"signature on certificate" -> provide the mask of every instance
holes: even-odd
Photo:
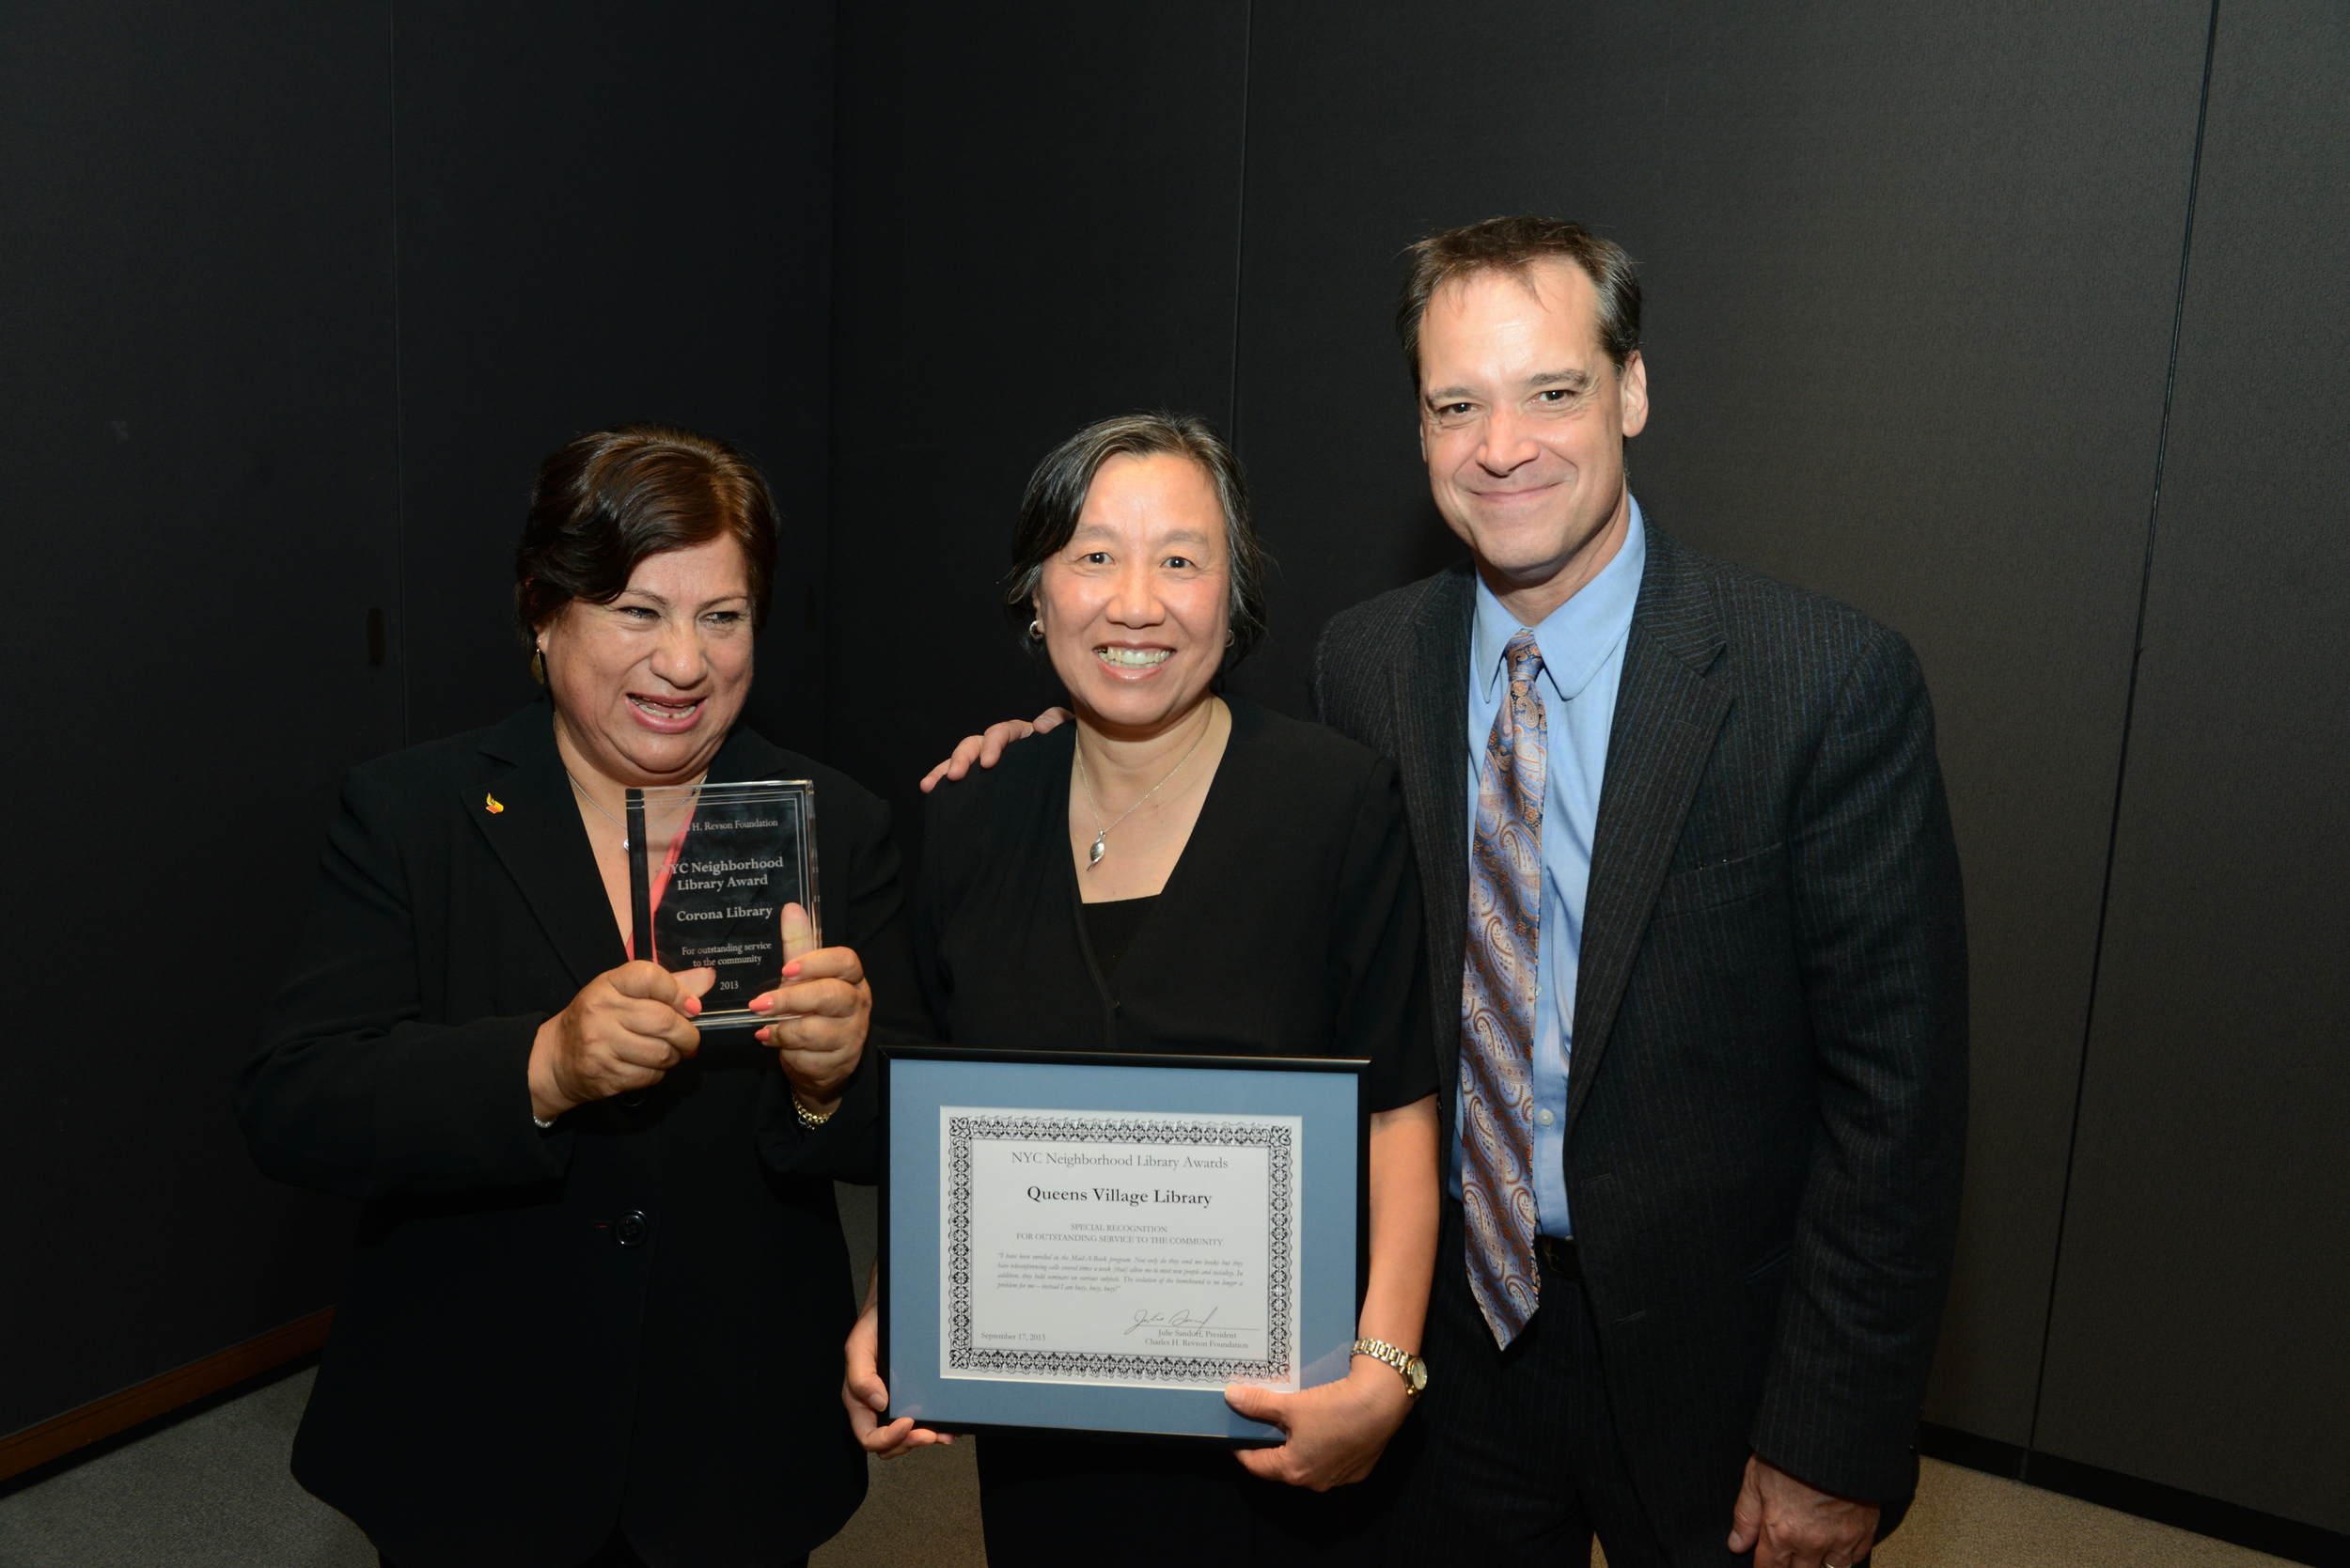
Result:
[[[1148,1326],[1173,1328],[1204,1326],[1210,1323],[1220,1309],[1212,1309],[1204,1314],[1195,1316],[1189,1309],[1177,1309],[1172,1312],[1157,1312],[1146,1308],[1137,1310],[1132,1322],[1123,1332],[1130,1334],[1136,1329]]]

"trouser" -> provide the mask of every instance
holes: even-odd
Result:
[[[978,1459],[987,1560],[992,1568],[1374,1568],[1384,1558],[1385,1492],[1375,1480],[1317,1493],[1252,1477],[1228,1450],[1126,1442],[1038,1438],[999,1432],[979,1438]]]
[[[1506,1352],[1497,1347],[1467,1282],[1459,1204],[1447,1200],[1424,1349],[1431,1383],[1399,1441],[1406,1445],[1392,1542],[1398,1568],[1473,1563],[1488,1568],[1587,1568],[1595,1533],[1612,1568],[1664,1568],[1672,1562],[1630,1481],[1602,1372],[1597,1334],[1579,1278],[1541,1260],[1540,1311]],[[1723,1497],[1720,1539],[1727,1535],[1732,1497]],[[1713,1560],[1734,1561],[1724,1545]]]

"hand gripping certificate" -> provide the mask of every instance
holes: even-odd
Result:
[[[1288,1391],[1299,1388],[1299,1331],[1294,1301],[1298,1262],[1301,1119],[1291,1115],[1172,1115],[941,1105],[940,1116],[940,1377],[1216,1390],[1236,1380]]]

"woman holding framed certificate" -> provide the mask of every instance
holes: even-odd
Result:
[[[1064,682],[1076,721],[932,796],[914,918],[917,972],[940,1031],[958,1048],[1192,1057],[1369,1058],[1369,1266],[1352,1365],[1336,1380],[1285,1393],[1236,1384],[1225,1393],[1232,1408],[1287,1437],[1277,1446],[1231,1450],[986,1431],[979,1453],[988,1554],[996,1566],[1078,1560],[1350,1561],[1375,1556],[1376,1489],[1361,1487],[1428,1373],[1416,1358],[1437,1240],[1435,1070],[1418,883],[1394,766],[1333,732],[1216,693],[1217,678],[1262,635],[1261,566],[1236,461],[1200,420],[1152,415],[1104,421],[1076,434],[1047,457],[1031,481],[1017,527],[1008,611],[1025,642]],[[851,1341],[845,1402],[868,1450],[889,1456],[943,1437],[906,1418],[884,1423],[890,1398],[876,1366],[877,1315],[870,1308]]]
[[[833,1190],[814,1168],[870,1032],[925,1036],[886,807],[846,776],[770,744],[740,723],[777,547],[775,508],[762,477],[723,441],[641,425],[580,436],[544,463],[515,561],[516,618],[546,695],[495,726],[380,759],[353,771],[328,837],[304,940],[235,1092],[255,1161],[274,1178],[360,1201],[358,1236],[291,1466],[304,1486],[356,1521],[394,1568],[786,1564],[836,1532],[863,1498],[867,1463],[839,1419],[836,1355],[856,1303]],[[693,793],[691,814],[647,801]]]

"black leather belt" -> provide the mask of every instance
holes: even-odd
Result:
[[[1542,1266],[1564,1279],[1580,1282],[1583,1278],[1575,1246],[1573,1240],[1563,1240],[1548,1236],[1536,1236],[1537,1257]]]

